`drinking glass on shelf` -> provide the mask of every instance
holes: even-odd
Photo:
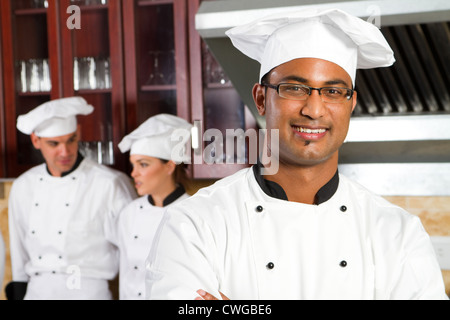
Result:
[[[97,89],[110,89],[111,87],[110,70],[110,59],[108,58],[97,58],[96,65],[96,79]]]
[[[81,78],[80,73],[80,69],[79,58],[75,57],[74,59],[73,66],[73,77],[74,89],[75,91],[79,91],[80,89],[80,80]]]
[[[34,0],[34,7],[37,8],[48,8],[48,0]]]
[[[170,50],[165,52],[164,53],[164,73],[166,76],[166,84],[176,84],[176,68],[175,63],[176,65],[175,56],[175,50]]]
[[[40,90],[39,69],[39,67],[37,59],[31,59],[27,61],[26,72],[28,85],[27,86],[28,92],[39,92]]]
[[[97,89],[97,78],[96,74],[97,64],[95,57],[75,57],[74,60],[74,69],[73,73],[74,77],[74,90],[82,90]]]
[[[17,62],[17,91],[24,93],[28,91],[27,84],[28,86],[27,79],[27,62],[23,60],[21,60]]]
[[[106,5],[108,4],[108,0],[71,0],[71,3],[77,5],[87,5],[85,6],[94,5]]]
[[[110,58],[95,57],[74,57],[74,67],[73,74],[74,90],[78,91],[78,90],[111,89],[111,81]]]
[[[47,92],[51,91],[51,84],[50,71],[49,64],[47,59],[41,59],[40,63],[42,67],[39,68],[40,90],[42,92]]]
[[[204,72],[203,78],[207,84],[222,85],[227,85],[230,83],[230,79],[228,78],[220,64],[216,60],[209,50],[207,46],[202,48]]]
[[[154,58],[153,59],[153,69],[151,74],[150,74],[149,78],[146,83],[148,85],[158,85],[165,84],[165,79],[164,75],[161,71],[160,68],[160,64],[159,57],[161,53],[160,51],[149,51],[149,55]]]
[[[27,92],[47,92],[51,91],[51,80],[49,64],[48,59],[31,59],[27,60],[21,60],[17,62],[17,88],[18,92],[26,93]]]
[[[94,57],[87,57],[88,73],[88,83],[89,81],[88,89],[96,89],[97,87],[96,68],[96,61]]]
[[[104,142],[100,141],[94,141],[88,142],[82,141],[84,142],[79,142],[79,150],[82,156],[96,162],[100,164],[109,165],[114,165],[114,158],[113,141]]]

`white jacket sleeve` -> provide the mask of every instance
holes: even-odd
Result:
[[[105,235],[108,240],[116,246],[119,246],[118,239],[118,230],[119,216],[123,209],[137,197],[136,193],[133,187],[129,178],[125,175],[119,174],[114,180],[111,184],[111,192],[109,192],[108,211],[105,221]]]
[[[219,281],[216,275],[215,264],[217,252],[214,248],[214,239],[213,232],[203,221],[190,215],[187,209],[181,210],[179,206],[175,209],[169,208],[166,212],[154,240],[146,265],[146,298],[154,300],[194,300],[198,295],[197,290],[202,289],[219,298]]]
[[[448,298],[445,293],[445,289],[441,271],[435,255],[434,249],[428,235],[425,231],[419,219],[416,216],[409,225],[405,227],[403,245],[404,243],[404,256],[399,264],[399,268],[394,268],[390,271],[392,275],[391,289],[390,294],[387,298],[393,300],[429,300],[442,299],[447,300]]]
[[[21,205],[19,197],[20,193],[17,189],[16,181],[12,187],[10,193],[8,208],[9,230],[10,250],[12,273],[12,281],[17,282],[28,282],[29,278],[25,271],[25,266],[29,260],[29,256],[24,246],[25,232],[26,234],[25,228],[26,224],[22,220],[23,212],[23,204]]]

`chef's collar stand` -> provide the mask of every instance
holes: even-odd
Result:
[[[266,194],[271,197],[282,200],[289,201],[287,196],[284,190],[280,185],[275,182],[265,179],[263,175],[261,174],[261,170],[263,167],[262,163],[258,160],[257,164],[253,167],[253,171],[256,179],[259,185],[264,192]],[[339,184],[339,172],[337,171],[333,178],[318,191],[315,197],[315,205],[319,205],[324,203],[331,199],[337,191]]]
[[[77,159],[74,165],[70,171],[64,172],[61,175],[61,177],[65,177],[70,175],[72,173],[78,168],[84,159],[84,157],[80,154],[82,153],[78,153],[77,158]],[[52,175],[47,165],[46,167],[47,173],[50,175]]]
[[[174,191],[163,200],[163,207],[165,207],[176,201],[178,199],[183,195],[186,193],[185,188],[181,185],[179,185]],[[153,197],[150,195],[149,194],[148,199],[149,203],[154,206],[155,204]]]
[[[343,68],[350,76],[355,86],[356,69],[366,69],[390,66],[395,62],[392,50],[379,29],[372,24],[337,9],[321,9],[313,8],[300,11],[273,15],[230,30],[226,33],[230,38],[236,48],[249,57],[261,63],[260,80],[269,72],[276,67],[295,59],[304,58],[317,58],[332,62]]]

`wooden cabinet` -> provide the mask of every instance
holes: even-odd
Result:
[[[246,129],[256,126],[237,94],[195,29],[195,16],[201,0],[1,0],[0,4],[1,16],[4,109],[0,118],[0,126],[4,122],[4,150],[2,158],[4,172],[0,171],[0,177],[15,177],[31,167],[42,162],[41,154],[32,148],[29,137],[16,131],[16,118],[48,100],[77,95],[85,98],[96,109],[92,115],[79,118],[82,129],[82,141],[106,144],[114,161],[108,164],[128,173],[128,154],[122,155],[117,147],[122,138],[150,117],[160,113],[169,113],[200,124],[200,140],[204,131],[213,128],[219,129],[225,137],[226,129]],[[230,174],[246,165],[204,164],[204,152],[209,142],[204,140],[194,154],[191,173],[194,178],[219,178]],[[224,158],[234,157],[234,150],[224,150]]]
[[[125,92],[124,65],[121,9],[121,1],[91,0],[60,0],[59,12],[61,33],[62,87],[62,93],[64,97],[75,96],[81,96],[94,106],[95,110],[93,114],[79,118],[82,130],[82,141],[102,143],[103,147],[102,163],[122,169],[128,161],[125,156],[120,153],[117,146],[126,133]],[[69,10],[71,5],[77,5],[80,10],[79,29],[70,27],[70,14],[74,15],[78,12]]]
[[[200,148],[193,153],[193,177],[203,179],[212,179],[221,178],[232,174],[248,166],[248,164],[239,164],[243,162],[248,163],[248,142],[241,143],[236,139],[233,143],[235,147],[230,150],[226,149],[228,139],[234,140],[233,136],[227,138],[227,130],[234,131],[238,129],[245,131],[252,129],[257,129],[256,121],[241,100],[229,79],[195,29],[195,17],[201,1],[197,0],[189,0],[189,20],[190,58],[191,72],[190,76],[191,90],[192,121],[199,123],[200,141]],[[213,141],[219,150],[209,148],[212,143],[205,134],[210,129],[221,132],[221,142]],[[237,148],[243,148],[243,158],[238,158],[239,153]],[[215,139],[220,137],[219,134]]]
[[[51,18],[51,13],[55,13],[56,7],[52,5],[47,8],[39,6],[37,2],[20,0],[16,1],[0,1],[1,10],[2,48],[5,113],[5,154],[3,160],[6,166],[6,176],[12,177],[25,170],[32,164],[41,161],[40,154],[33,149],[28,136],[23,135],[16,130],[16,120],[18,115],[26,113],[38,105],[60,95],[58,91],[58,86],[49,86],[48,83],[41,86],[39,75],[43,75],[45,67],[46,78],[53,83],[58,83],[60,79],[58,71],[58,56],[57,47],[50,39],[56,39],[57,27],[56,20]]]
[[[150,117],[160,113],[167,113],[177,115],[190,121],[189,85],[188,80],[189,69],[188,62],[187,13],[187,0],[135,0],[131,1],[122,1],[123,9],[124,33],[124,43],[126,91],[126,102],[128,129],[131,131]]]
[[[32,147],[29,137],[16,130],[16,121],[17,117],[52,99],[74,96],[82,96],[96,109],[92,115],[78,118],[82,128],[82,141],[100,142],[105,146],[116,146],[126,132],[124,101],[123,51],[120,1],[64,0],[16,0],[0,2],[2,15],[1,19],[5,92],[5,106],[6,148],[5,157],[7,177],[15,177],[31,167],[42,162],[41,154]],[[114,147],[112,160],[108,163],[118,168],[124,165],[126,159]],[[78,19],[80,29],[68,23],[71,18]],[[75,4],[78,11],[69,10]]]

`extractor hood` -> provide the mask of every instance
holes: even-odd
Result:
[[[290,12],[309,7],[338,8],[378,25],[392,47],[397,61],[393,67],[358,71],[356,86],[359,101],[351,122],[349,135],[341,151],[340,171],[354,178],[378,193],[385,195],[415,195],[450,196],[450,43],[449,36],[450,0],[359,0],[347,1],[325,0],[225,0],[221,1],[203,1],[196,17],[196,28],[229,78],[261,128],[265,127],[264,118],[258,115],[251,94],[253,85],[258,81],[260,65],[234,48],[225,33],[228,29],[275,13]],[[383,94],[372,95],[373,89]],[[374,184],[374,180],[382,181],[381,185]]]

